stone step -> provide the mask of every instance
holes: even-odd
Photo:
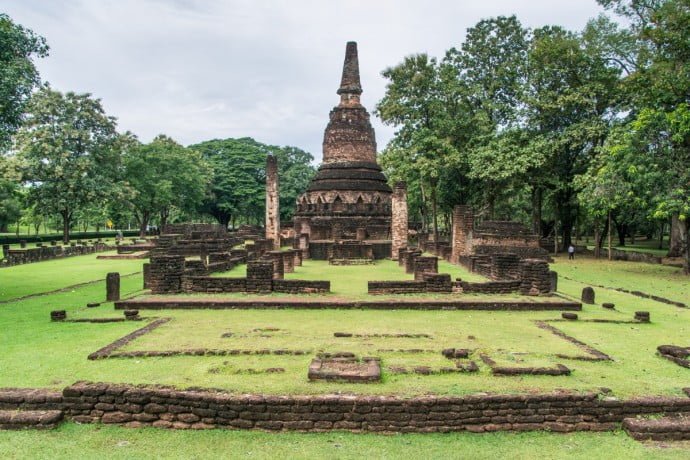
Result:
[[[63,419],[63,412],[59,410],[29,410],[25,411],[13,410],[0,410],[0,429],[4,430],[21,429],[45,429],[54,428]]]
[[[690,416],[668,416],[663,418],[653,419],[627,418],[623,420],[622,427],[630,436],[637,440],[670,441],[675,441],[690,440]]]

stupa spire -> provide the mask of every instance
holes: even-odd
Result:
[[[340,86],[337,92],[343,100],[349,99],[354,95],[357,100],[362,91],[360,77],[358,60],[357,43],[353,41],[347,43],[341,82]]]

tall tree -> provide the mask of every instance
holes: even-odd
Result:
[[[104,202],[108,198],[118,193],[119,189],[116,179],[120,162],[120,137],[117,133],[115,119],[105,114],[100,101],[89,94],[62,93],[45,86],[32,96],[27,106],[26,120],[17,134],[17,146],[20,156],[26,163],[24,178],[29,187],[29,201],[38,206],[40,211],[47,215],[57,213],[62,217],[64,242],[68,243],[70,229],[75,211],[86,206]]]
[[[536,142],[538,142],[545,161],[539,174],[549,182],[549,187],[553,189],[553,204],[562,238],[562,247],[567,247],[571,242],[571,236],[577,214],[576,190],[573,186],[573,177],[586,171],[592,158],[605,139],[613,121],[612,105],[616,102],[616,91],[621,70],[596,53],[590,52],[579,35],[559,27],[548,26],[535,30],[529,54],[530,68],[529,72],[527,102],[527,122]]]
[[[5,13],[0,13],[0,153],[10,144],[10,138],[20,125],[25,104],[34,88],[39,84],[39,74],[32,60],[37,57],[45,57],[48,52],[48,47],[44,38],[37,35],[32,31],[14,22]]]
[[[277,156],[279,165],[281,217],[285,219],[290,217],[298,195],[304,192],[315,171],[311,163],[313,159],[312,155],[295,147],[282,147],[267,145],[250,138],[213,140],[190,146],[193,150],[198,150],[211,167],[210,193],[205,201],[204,209],[223,225],[235,224],[238,219],[248,222],[259,223],[263,222],[265,199],[265,168],[267,155],[271,154]]]
[[[21,216],[22,204],[22,196],[20,188],[21,174],[18,169],[16,159],[12,157],[6,157],[0,154],[0,233],[7,233],[9,224],[16,221]]]
[[[159,135],[151,142],[143,145],[136,143],[126,153],[123,158],[124,170],[124,177],[131,190],[128,200],[132,207],[140,227],[140,235],[144,237],[153,217],[159,217],[160,226],[166,225],[172,207],[176,207],[185,210],[193,210],[200,206],[207,190],[208,178],[208,169],[200,154],[194,150],[185,148],[167,136]]]

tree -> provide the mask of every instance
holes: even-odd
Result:
[[[39,207],[40,212],[47,215],[58,213],[62,217],[63,229],[63,242],[67,243],[74,213],[81,208],[103,202],[117,194],[119,190],[116,180],[118,167],[120,163],[120,137],[116,132],[115,119],[106,115],[99,100],[89,94],[61,93],[45,86],[32,96],[27,106],[26,120],[17,134],[17,146],[20,156],[26,163],[24,180],[29,186],[29,201]]]
[[[44,38],[37,35],[32,31],[14,23],[6,14],[0,13],[0,151],[4,150],[9,144],[11,135],[15,133],[21,122],[25,104],[34,88],[40,83],[39,75],[33,63],[34,57],[45,57],[48,53],[48,47]]]
[[[128,195],[128,201],[133,209],[140,228],[140,236],[144,237],[152,218],[158,214],[161,227],[166,224],[172,207],[188,210],[195,210],[201,203],[205,196],[208,182],[208,169],[200,154],[194,150],[185,148],[170,138],[160,134],[149,144],[133,143],[123,157],[124,177],[131,191]]]
[[[22,206],[22,196],[20,188],[21,174],[18,170],[18,166],[15,158],[0,155],[0,233],[7,233],[9,224],[20,218]]]
[[[263,222],[265,202],[265,168],[267,155],[272,154],[278,158],[280,185],[281,218],[286,219],[290,217],[298,195],[304,192],[315,171],[311,163],[313,159],[312,155],[295,147],[282,147],[267,145],[250,138],[212,140],[188,147],[200,152],[211,168],[210,193],[205,202],[203,208],[223,225],[235,224],[238,219],[256,223]]]
[[[543,166],[537,173],[553,191],[553,203],[562,237],[562,248],[569,246],[577,213],[576,189],[572,186],[574,177],[587,171],[589,163],[605,140],[613,121],[619,77],[621,70],[589,47],[579,35],[557,27],[546,26],[535,31],[529,54],[529,75],[526,101],[527,125],[545,160]]]

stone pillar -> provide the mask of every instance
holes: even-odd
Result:
[[[265,258],[273,263],[273,279],[284,279],[284,271],[283,256],[281,251],[269,251],[265,254]]]
[[[366,238],[366,232],[367,234],[366,228],[360,227],[356,229],[356,240],[360,241],[364,241]]]
[[[424,273],[434,274],[438,273],[438,257],[432,256],[418,256],[414,258],[414,279],[418,281],[424,280]]]
[[[144,263],[143,266],[143,288],[148,290],[149,286],[149,279],[151,270],[150,269],[151,266],[150,263]]]
[[[398,261],[398,265],[400,266],[404,266],[405,264],[405,254],[408,250],[409,249],[405,246],[398,249],[397,259]]]
[[[9,253],[10,249],[10,245],[8,244],[4,244],[2,247],[3,252],[3,256],[5,259],[8,258]]]
[[[267,239],[273,239],[273,248],[276,250],[280,249],[280,225],[279,202],[279,185],[277,157],[268,154],[266,162],[266,198],[265,235]]]
[[[455,205],[453,212],[452,234],[451,241],[452,247],[451,258],[451,262],[456,264],[460,262],[461,257],[466,257],[472,254],[472,234],[474,222],[473,212],[470,206],[464,205]]]
[[[307,233],[301,233],[299,236],[299,240],[298,247],[302,252],[302,258],[304,259],[308,259],[309,257],[309,234]]]
[[[116,272],[112,272],[107,274],[106,281],[106,301],[116,301],[120,300],[120,274]]]
[[[391,224],[392,236],[392,241],[391,258],[395,260],[398,258],[400,248],[408,246],[408,219],[407,196],[406,182],[396,182],[392,197],[392,220]]]
[[[184,275],[185,263],[185,257],[176,255],[153,255],[150,259],[149,275],[147,283],[153,294],[174,293],[179,293],[182,288],[182,279]]]
[[[294,259],[294,266],[302,266],[303,260],[303,254],[301,250],[299,249],[293,249],[292,251]]]
[[[538,259],[524,259],[521,263],[521,269],[520,278],[521,282],[520,289],[520,294],[525,295],[543,295],[548,294],[551,290],[551,279],[548,262]]]
[[[293,273],[294,271],[294,256],[291,249],[287,251],[283,252],[282,253],[283,265],[284,269],[284,273]]]
[[[416,257],[421,256],[422,252],[417,249],[410,249],[404,253],[405,255],[405,272],[408,274],[414,274],[414,268],[415,264],[414,264]]]
[[[274,266],[272,261],[252,261],[247,263],[247,275],[246,288],[247,292],[266,293],[271,292]]]
[[[24,249],[25,248],[27,247],[27,241],[25,240],[20,240],[20,248]]]

